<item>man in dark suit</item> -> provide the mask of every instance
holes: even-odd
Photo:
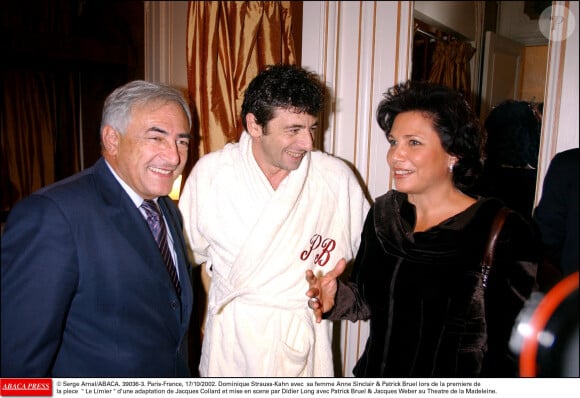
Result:
[[[180,91],[166,86],[135,80],[115,90],[105,101],[101,126],[102,157],[91,167],[73,176],[39,190],[18,203],[10,213],[2,238],[1,365],[2,377],[189,377],[190,372],[187,362],[187,334],[193,303],[193,297],[179,211],[168,196],[174,180],[182,171],[187,159],[192,115]],[[150,209],[160,208],[163,216],[155,228],[163,231],[164,250],[160,249],[147,221],[150,210],[139,208],[145,200],[153,200]]]
[[[579,270],[579,207],[580,149],[574,148],[557,153],[551,161],[545,178],[541,198],[534,212],[534,218],[539,228],[544,246],[544,253],[549,262],[557,267],[562,278]]]

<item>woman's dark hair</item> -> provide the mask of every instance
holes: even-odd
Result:
[[[534,108],[534,104],[524,101],[506,100],[492,109],[485,122],[485,128],[487,132],[486,155],[486,167],[499,167],[503,165],[514,167],[524,167],[528,165],[537,169],[541,129],[541,120]]]
[[[460,93],[442,85],[426,82],[406,81],[388,89],[378,107],[376,114],[377,121],[380,127],[388,137],[392,128],[394,120],[400,113],[412,111],[419,111],[431,119],[445,151],[459,159],[453,168],[453,181],[456,187],[462,190],[469,188],[481,173],[483,166],[483,151],[485,139],[485,134],[476,116],[465,99]]]
[[[317,116],[324,104],[326,90],[315,74],[294,65],[270,65],[251,81],[246,91],[242,105],[241,117],[244,128],[247,129],[246,120],[246,115],[251,112],[256,118],[258,124],[264,126],[273,118],[275,109],[280,108],[294,111],[298,113],[306,113],[310,115]]]

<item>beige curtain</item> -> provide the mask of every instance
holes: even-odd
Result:
[[[237,141],[243,129],[239,115],[244,92],[247,85],[264,65],[282,63],[296,64],[296,59],[292,31],[292,18],[289,1],[190,1],[188,9],[187,48],[187,70],[189,95],[195,109],[196,128],[200,138],[199,148],[192,147],[191,166],[199,156],[222,147],[225,143]]]
[[[457,90],[462,93],[470,104],[472,104],[470,66],[469,62],[475,51],[470,43],[454,40],[449,41],[438,41],[434,49],[432,67],[429,76],[429,81],[442,84]]]

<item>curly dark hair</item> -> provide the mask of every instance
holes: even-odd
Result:
[[[536,169],[538,161],[542,120],[535,112],[534,104],[524,101],[506,100],[492,109],[484,123],[487,132],[486,155],[486,167],[499,167],[505,165],[516,167],[523,167],[529,165]]]
[[[326,91],[324,86],[315,74],[295,65],[280,64],[268,66],[252,80],[246,90],[242,105],[241,118],[244,127],[247,131],[246,115],[251,112],[256,118],[258,124],[264,126],[273,118],[275,109],[280,108],[294,111],[298,113],[306,113],[316,117],[324,105]]]
[[[414,111],[422,112],[431,119],[445,151],[458,159],[453,168],[453,182],[458,189],[465,190],[472,186],[482,171],[485,140],[485,133],[477,117],[461,93],[444,86],[430,82],[406,81],[388,89],[377,109],[376,118],[380,127],[388,137],[396,116],[403,112]]]

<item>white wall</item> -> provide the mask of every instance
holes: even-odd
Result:
[[[172,85],[187,92],[186,44],[187,14],[188,6],[188,1],[145,1],[145,79]]]
[[[559,97],[562,99],[558,114],[559,124],[560,127],[556,132],[558,136],[556,150],[558,152],[579,146],[579,92],[579,40],[580,20],[579,5],[578,1],[570,1],[569,8],[574,17],[576,26],[572,31],[572,35],[565,41],[565,49],[562,78],[562,90]],[[553,68],[558,67],[558,63],[554,61]]]
[[[548,67],[542,131],[542,137],[538,170],[538,179],[536,197],[536,204],[541,196],[543,180],[551,160],[556,153],[579,146],[579,82],[578,78],[579,64],[579,33],[580,25],[578,1],[556,1],[553,6],[567,7],[569,12],[564,13],[564,29],[552,29],[548,53]],[[576,24],[569,32],[566,24],[571,24]]]
[[[379,128],[375,120],[375,110],[386,89],[410,77],[412,9],[410,2],[392,2],[370,1],[354,2],[326,1],[326,2],[304,2],[303,36],[310,39],[303,42],[302,61],[303,66],[319,73],[334,94],[335,102],[326,131],[323,149],[353,164],[361,175],[373,198],[385,192],[390,186],[388,167],[386,163],[387,142],[383,132]]]

